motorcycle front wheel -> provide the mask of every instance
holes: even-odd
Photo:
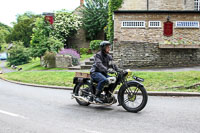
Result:
[[[148,98],[147,93],[144,87],[143,86],[139,86],[134,83],[130,83],[126,86],[128,87],[124,87],[121,94],[121,99],[120,97],[121,101],[122,107],[129,112],[133,112],[136,113],[142,110],[146,105]]]

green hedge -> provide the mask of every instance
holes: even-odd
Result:
[[[100,46],[100,43],[103,41],[101,40],[94,40],[90,42],[90,48],[93,50],[98,50]]]

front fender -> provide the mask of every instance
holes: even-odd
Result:
[[[119,105],[117,106],[121,106],[122,100],[121,102],[122,92],[126,87],[126,86],[124,83],[120,88],[118,92],[118,99]],[[145,86],[141,83],[135,80],[131,80],[133,81],[128,81],[127,84],[128,86],[131,85],[138,87],[143,86],[141,87]]]

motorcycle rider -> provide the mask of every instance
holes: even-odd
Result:
[[[108,73],[114,73],[113,69],[115,70],[116,70],[117,72],[118,68],[110,62],[112,62],[112,57],[113,56],[109,55],[110,47],[111,43],[108,41],[102,41],[100,44],[100,49],[101,49],[94,57],[94,63],[90,71],[91,77],[94,81],[98,82],[95,95],[96,95],[96,99],[95,97],[96,102],[101,103],[103,103],[100,98],[100,95],[103,90],[104,85],[108,84]],[[112,69],[108,69],[111,68],[113,68]]]

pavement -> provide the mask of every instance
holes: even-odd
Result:
[[[53,89],[49,89],[41,87],[24,86],[7,82],[0,79],[0,133],[76,133],[140,133],[156,133],[154,132],[163,133],[199,133],[200,129],[199,122],[200,124],[200,117],[199,113],[200,107],[200,97],[157,97],[149,96],[147,105],[140,113],[130,113],[126,111],[120,106],[115,105],[109,106],[103,106],[91,105],[86,107],[84,106],[79,106],[74,99],[71,99],[70,91]]]
[[[2,73],[4,73],[15,72],[16,70],[11,69],[7,68],[6,63],[6,61],[0,61],[0,67],[2,70],[1,69]]]

